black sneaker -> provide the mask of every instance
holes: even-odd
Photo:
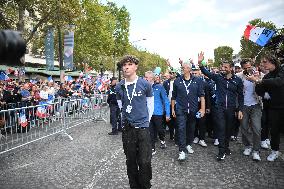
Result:
[[[230,149],[226,149],[225,152],[226,155],[231,155],[231,150]]]
[[[108,135],[118,135],[118,132],[109,132]]]
[[[221,153],[220,155],[220,152],[217,156],[217,161],[221,161],[225,159],[226,155],[225,153]]]

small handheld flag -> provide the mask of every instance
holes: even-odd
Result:
[[[275,33],[275,31],[268,29],[254,26],[250,25],[247,25],[246,30],[245,28],[244,35],[245,39],[251,40],[253,42],[257,44],[262,47],[266,45],[270,39]]]
[[[1,80],[5,81],[9,79],[9,77],[3,72],[1,72],[0,75],[0,80]]]
[[[48,76],[48,80],[47,78],[48,82],[53,82],[52,76],[50,76],[49,78]]]
[[[66,76],[64,77],[65,81],[66,81],[70,82],[74,80],[73,79],[71,76]]]

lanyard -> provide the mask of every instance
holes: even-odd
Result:
[[[187,86],[184,79],[183,78],[183,83],[186,89],[188,95],[189,93],[188,87],[191,85],[192,79],[190,81],[188,85]]]
[[[134,96],[137,82],[138,78],[134,81],[134,87],[132,92],[131,97],[130,97],[127,87],[127,85],[125,86],[127,97],[130,103],[130,105],[132,101]]]

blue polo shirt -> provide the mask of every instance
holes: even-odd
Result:
[[[117,100],[121,100],[122,102],[122,116],[124,120],[127,119],[129,123],[130,123],[136,127],[149,127],[149,115],[147,105],[147,101],[146,97],[152,97],[153,95],[152,87],[150,83],[142,78],[138,78],[136,85],[135,93],[133,94],[133,98],[131,102],[131,104],[128,98],[126,90],[125,80],[123,80],[117,84],[116,88]],[[132,93],[134,88],[134,83],[131,84],[127,86],[128,93],[130,98],[132,97]],[[127,110],[128,105],[132,107],[131,112],[127,111]]]
[[[204,97],[204,83],[201,78],[191,76],[190,80],[185,80],[183,75],[174,81],[173,87],[172,100],[176,100],[176,111],[180,111],[190,113],[188,112],[192,112],[196,113],[199,109],[200,99],[200,97]],[[187,88],[187,90],[185,86],[189,86]]]

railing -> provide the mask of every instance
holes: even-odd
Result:
[[[67,132],[67,130],[73,127],[78,126],[91,121],[106,121],[105,117],[108,115],[108,107],[106,102],[107,96],[105,95],[96,95],[89,98],[79,98],[75,97],[69,98],[56,98],[53,103],[41,102],[35,106],[19,107],[22,106],[18,104],[14,106],[9,105],[9,107],[16,107],[0,111],[0,119],[4,121],[4,125],[0,126],[0,154],[1,154],[20,147],[43,139],[57,134],[61,134],[68,137],[71,141],[73,138]]]

